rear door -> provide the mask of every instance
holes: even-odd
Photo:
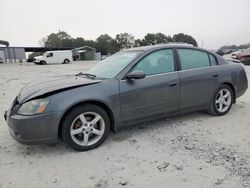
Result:
[[[124,79],[120,81],[120,97],[122,117],[122,121],[131,121],[150,117],[168,113],[175,113],[179,111],[180,87],[179,74],[176,69],[174,58],[173,51],[172,49],[166,49],[155,51],[145,57],[136,64],[128,73],[135,70],[142,70],[146,75],[146,77],[142,79],[134,79],[132,80]]]
[[[217,60],[215,56],[207,52],[194,49],[183,48],[183,49],[179,48],[181,49],[177,49],[179,59],[180,67],[180,71],[179,71],[181,83],[181,95],[180,110],[183,112],[190,111],[194,108],[198,108],[197,109],[206,107],[210,101],[214,93],[218,86],[218,80],[222,75],[220,68],[217,64]]]

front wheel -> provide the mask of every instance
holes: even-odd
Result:
[[[95,105],[91,104],[77,107],[68,113],[64,118],[62,125],[62,140],[72,148],[79,151],[85,151],[93,149],[97,147],[103,143],[110,131],[110,120],[108,115],[105,110]]]
[[[40,64],[44,65],[47,64],[46,61],[40,61]]]
[[[215,115],[219,116],[224,115],[231,109],[233,98],[234,97],[232,89],[230,86],[222,84],[217,90],[213,98],[210,103],[210,105],[208,111],[210,113],[214,115]]]

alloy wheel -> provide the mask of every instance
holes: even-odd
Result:
[[[70,129],[70,134],[73,141],[77,144],[83,146],[90,146],[96,143],[100,140],[104,133],[105,129],[105,123],[103,118],[98,113],[92,112],[86,112],[77,116],[72,123]]]
[[[217,94],[215,100],[215,106],[218,112],[223,113],[229,109],[231,104],[232,97],[231,93],[228,89],[224,88],[220,90]]]

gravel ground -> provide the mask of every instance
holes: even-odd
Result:
[[[96,62],[78,62],[73,64],[63,65],[48,65],[42,66],[30,64],[0,64],[0,187],[79,187],[88,187],[102,188],[109,187],[182,187],[203,188],[220,187],[231,188],[250,187],[250,122],[249,118],[250,108],[250,89],[244,94],[232,108],[228,114],[222,117],[215,117],[203,112],[196,112],[176,117],[163,119],[138,125],[122,130],[115,134],[111,133],[103,145],[97,149],[82,153],[73,151],[60,142],[55,146],[40,145],[30,146],[22,145],[13,140],[9,134],[7,125],[3,118],[4,110],[6,110],[22,87],[32,81],[49,79],[49,77],[77,73],[93,66]],[[249,79],[250,77],[250,67],[246,67]]]

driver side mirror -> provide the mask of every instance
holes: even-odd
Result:
[[[141,79],[146,77],[145,73],[143,72],[145,71],[140,70],[137,70],[133,71],[128,74],[127,74],[126,78],[129,79]]]

